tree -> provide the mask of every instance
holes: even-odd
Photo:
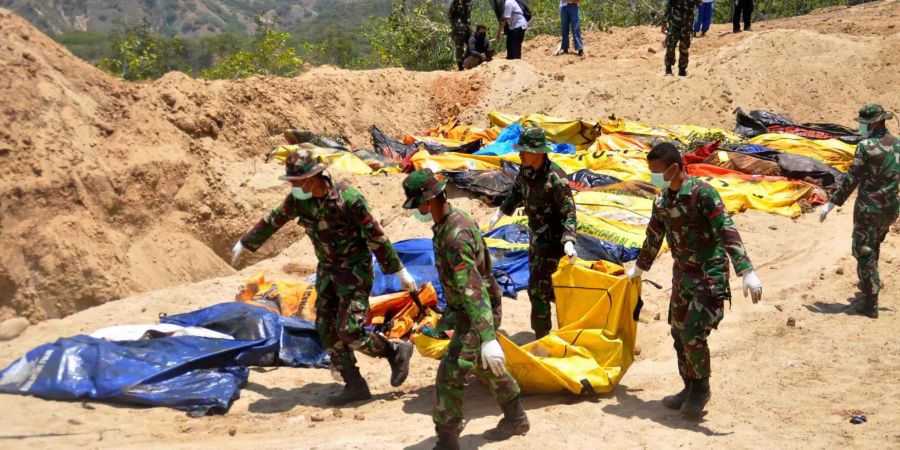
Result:
[[[296,76],[300,71],[303,63],[302,59],[296,55],[296,49],[287,44],[291,37],[290,33],[277,30],[278,23],[276,19],[269,21],[261,17],[256,19],[256,31],[255,36],[248,49],[236,51],[222,60],[214,67],[208,70],[204,70],[201,75],[203,78],[218,79],[232,79],[245,78],[255,75],[274,75],[286,77]]]
[[[386,17],[375,17],[371,19],[368,36],[374,53],[379,62],[385,66],[400,66],[412,70],[437,70],[449,68],[453,63],[453,49],[450,37],[450,27],[446,17],[446,2],[438,0],[423,0],[417,1],[393,0],[391,13]]]
[[[102,70],[124,79],[132,81],[137,80],[155,79],[172,70],[179,59],[185,57],[186,49],[178,35],[170,39],[154,37],[150,31],[150,23],[144,19],[137,24],[126,24],[111,35],[112,56],[101,59],[99,66]]]

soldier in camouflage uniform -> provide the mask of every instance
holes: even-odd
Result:
[[[651,268],[665,238],[671,250],[674,261],[673,284],[668,317],[676,351],[679,371],[685,387],[680,393],[663,398],[664,405],[690,416],[700,415],[709,399],[710,358],[707,338],[724,316],[724,302],[731,300],[728,260],[730,258],[737,274],[744,277],[744,295],[751,291],[754,304],[760,300],[762,289],[737,231],[717,191],[705,182],[686,174],[681,154],[672,144],[664,143],[654,147],[648,155],[653,184],[662,190],[654,202],[646,238],[635,266],[628,273],[629,278],[634,279]]]
[[[858,144],[854,158],[849,170],[838,182],[838,186],[829,203],[823,206],[820,212],[820,220],[824,221],[828,213],[835,205],[842,206],[853,191],[859,186],[853,217],[852,253],[857,262],[857,269],[862,300],[851,305],[849,312],[865,315],[872,318],[878,318],[878,297],[882,286],[878,270],[880,247],[886,236],[892,223],[897,220],[900,209],[897,190],[900,185],[900,140],[889,133],[884,122],[894,117],[892,112],[887,112],[878,104],[867,104],[860,109],[857,120],[860,125],[860,133],[864,139]]]
[[[438,439],[436,449],[459,449],[458,437],[464,427],[462,407],[467,376],[473,374],[486,383],[505,414],[497,427],[486,432],[483,437],[492,440],[503,440],[513,436],[526,434],[530,426],[520,400],[519,386],[506,368],[504,355],[497,339],[495,321],[497,310],[491,304],[499,304],[500,289],[492,275],[489,251],[476,224],[467,214],[452,207],[448,202],[444,191],[446,180],[438,180],[429,168],[412,172],[402,183],[407,199],[402,207],[415,210],[416,217],[423,222],[433,223],[433,242],[438,274],[447,299],[447,306],[438,328],[453,327],[454,332],[447,351],[441,359],[436,378],[433,418]]]
[[[470,20],[472,8],[472,0],[453,0],[450,7],[449,14],[451,25],[451,36],[454,42],[456,62],[460,71],[464,70],[463,63],[467,53],[466,46],[471,35],[471,29]]]
[[[531,236],[529,255],[530,274],[528,292],[532,306],[531,315],[531,325],[538,339],[548,334],[551,328],[551,304],[555,299],[552,283],[552,274],[557,270],[560,258],[565,254],[569,256],[572,263],[578,257],[573,246],[577,236],[575,203],[564,172],[559,166],[551,162],[547,156],[552,150],[542,129],[535,127],[523,128],[518,145],[522,162],[522,168],[516,179],[512,191],[490,220],[490,229],[505,215],[511,215],[517,207],[524,203],[524,209],[529,221]]]
[[[385,274],[398,273],[405,290],[416,290],[415,282],[402,264],[396,252],[377,221],[371,214],[364,198],[358,191],[342,183],[334,183],[324,171],[325,165],[317,162],[314,156],[304,149],[290,155],[286,162],[286,175],[279,178],[292,184],[292,192],[274,209],[243,235],[235,246],[232,263],[236,264],[244,248],[255,251],[286,223],[294,219],[302,226],[313,244],[318,261],[316,276],[317,308],[316,327],[322,343],[330,357],[333,372],[339,372],[345,382],[344,390],[329,402],[339,405],[371,398],[368,386],[356,365],[354,350],[372,357],[385,357],[392,369],[391,386],[400,386],[407,376],[412,347],[410,343],[389,341],[383,335],[366,330],[364,326],[368,312],[370,291],[374,278],[372,256],[373,251]]]
[[[665,19],[662,25],[663,31],[667,33],[665,42],[666,48],[665,57],[666,75],[672,75],[672,67],[675,63],[675,49],[678,45],[679,53],[678,65],[679,69],[679,76],[686,76],[689,59],[689,50],[691,42],[692,30],[695,17],[695,12],[701,0],[666,0]]]

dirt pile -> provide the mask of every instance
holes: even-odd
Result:
[[[586,34],[587,58],[549,56],[558,39],[543,35],[526,44],[526,60],[510,62],[500,60],[471,72],[410,73],[398,69],[352,72],[323,66],[294,79],[260,78],[236,81],[202,81],[174,72],[155,82],[123,83],[77,59],[15,15],[0,9],[0,60],[6,69],[0,76],[0,95],[5,99],[0,124],[0,160],[7,169],[0,179],[0,319],[17,315],[36,320],[59,316],[134,293],[233,273],[223,260],[236,236],[283,195],[276,166],[263,164],[261,154],[280,141],[280,131],[290,125],[348,137],[358,145],[368,145],[367,128],[373,124],[394,135],[427,129],[460,103],[463,120],[484,125],[487,111],[534,112],[591,119],[612,115],[660,123],[691,123],[731,128],[734,107],[771,109],[803,121],[850,122],[857,105],[874,100],[896,110],[900,104],[895,68],[900,60],[900,37],[894,27],[900,9],[895,1],[819,11],[807,17],[760,23],[752,33],[727,34],[727,26],[715,26],[708,37],[694,41],[689,78],[662,77],[662,36],[656,28],[641,27]],[[273,255],[299,238],[297,227],[289,227],[250,262]],[[396,178],[352,180],[369,193],[395,192]],[[395,205],[376,200],[374,207],[379,218],[396,215]],[[309,256],[307,247],[289,253],[300,258]],[[398,221],[396,232],[412,227]]]

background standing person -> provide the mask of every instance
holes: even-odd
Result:
[[[885,111],[881,105],[867,104],[858,111],[859,133],[864,139],[858,143],[853,161],[848,171],[840,180],[830,202],[820,209],[820,220],[824,221],[827,215],[835,205],[842,206],[858,185],[859,189],[853,212],[852,254],[857,261],[859,288],[863,296],[862,301],[851,305],[849,312],[878,318],[878,297],[882,287],[878,267],[881,244],[885,239],[891,225],[900,216],[900,200],[897,195],[900,190],[900,140],[888,132],[885,122],[893,117],[893,113]]]
[[[521,50],[528,24],[522,9],[516,0],[505,0],[503,11],[496,36],[496,41],[500,39],[501,32],[506,33],[507,60],[521,59]]]
[[[492,60],[494,51],[486,34],[487,30],[486,25],[477,25],[475,34],[469,39],[468,48],[468,55],[464,61],[463,65],[466,70],[471,69],[485,62]]]
[[[472,0],[453,0],[450,6],[449,15],[451,26],[451,36],[453,40],[455,49],[455,55],[458,68],[461,72],[464,68],[464,60],[467,54],[466,49],[471,33],[470,21],[472,6]]]
[[[689,51],[692,32],[691,28],[694,21],[695,10],[700,0],[666,0],[665,20],[662,24],[662,32],[667,32],[666,41],[665,64],[666,68],[665,75],[672,75],[672,66],[676,63],[675,52],[676,45],[679,50],[678,64],[679,70],[678,76],[686,76],[689,59]]]
[[[693,33],[695,37],[699,31],[701,37],[705,37],[705,36],[711,26],[714,8],[714,0],[702,0],[698,10],[697,17],[694,23]]]
[[[580,0],[560,0],[560,10],[562,34],[562,43],[557,55],[568,54],[569,48],[569,32],[571,27],[575,49],[578,56],[584,55],[580,24],[580,13],[579,6]]]
[[[673,259],[673,283],[668,316],[677,357],[679,373],[684,383],[683,390],[662,400],[665,407],[679,410],[688,417],[700,416],[711,396],[709,382],[711,371],[710,355],[707,340],[711,332],[724,317],[724,303],[731,300],[728,260],[729,256],[737,274],[743,277],[744,296],[751,292],[753,304],[761,300],[762,286],[754,271],[739,234],[718,193],[712,186],[686,173],[683,159],[677,148],[668,142],[655,145],[647,157],[653,184],[661,190],[654,202],[645,240],[635,265],[628,272],[628,278],[633,279],[650,269],[665,238],[671,250]]]
[[[751,31],[751,23],[754,6],[753,0],[734,0],[733,15],[733,32],[737,33],[741,32],[740,23],[741,25],[741,17],[743,17],[744,31]]]

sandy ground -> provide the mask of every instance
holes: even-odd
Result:
[[[276,166],[263,164],[259,155],[280,140],[280,130],[289,125],[343,134],[365,145],[367,126],[374,124],[395,135],[425,129],[438,122],[454,102],[462,105],[462,119],[485,126],[488,110],[596,119],[610,114],[657,123],[687,123],[732,128],[734,107],[769,109],[803,121],[850,122],[858,105],[871,100],[900,111],[900,36],[896,28],[900,1],[817,11],[806,17],[756,24],[754,32],[731,36],[722,24],[692,46],[690,78],[663,78],[661,34],[650,26],[586,34],[587,58],[549,56],[556,38],[542,36],[526,44],[524,61],[500,61],[468,73],[409,73],[398,70],[353,72],[321,67],[292,80],[262,78],[233,82],[203,82],[173,73],[156,82],[127,84],[112,79],[74,58],[13,14],[0,10],[0,97],[0,159],[7,169],[0,179],[0,319],[24,315],[35,323],[18,338],[0,344],[0,364],[6,364],[38,344],[115,324],[155,322],[160,312],[184,312],[231,299],[242,278],[263,269],[277,276],[288,262],[312,268],[311,246],[290,226],[236,272],[223,261],[236,237],[284,194]],[[794,220],[750,211],[735,217],[764,286],[764,301],[754,306],[737,291],[734,305],[711,340],[714,372],[709,416],[697,424],[663,408],[659,399],[678,389],[674,354],[664,317],[668,291],[647,287],[638,340],[641,353],[620,386],[608,395],[592,398],[534,395],[525,399],[533,431],[503,443],[486,443],[478,435],[495,424],[500,410],[477,382],[467,391],[465,448],[729,447],[750,448],[900,447],[900,345],[897,341],[898,230],[892,231],[882,250],[882,317],[876,321],[841,312],[855,292],[855,263],[850,256],[851,208],[833,213],[823,225],[814,214]],[[226,416],[191,419],[178,411],[52,401],[1,395],[0,448],[430,448],[433,444],[430,410],[435,361],[415,357],[409,381],[399,389],[389,387],[387,363],[362,357],[362,367],[377,399],[338,412],[322,407],[325,397],[339,389],[326,370],[255,369],[242,396]],[[427,230],[400,209],[399,176],[343,177],[364,192],[393,240],[429,235]],[[528,341],[528,303],[524,294],[505,305],[504,331],[520,342]],[[647,277],[667,285],[672,259],[663,255]],[[490,210],[475,200],[457,199],[457,205],[484,219]],[[867,414],[866,425],[850,425],[852,414]]]

